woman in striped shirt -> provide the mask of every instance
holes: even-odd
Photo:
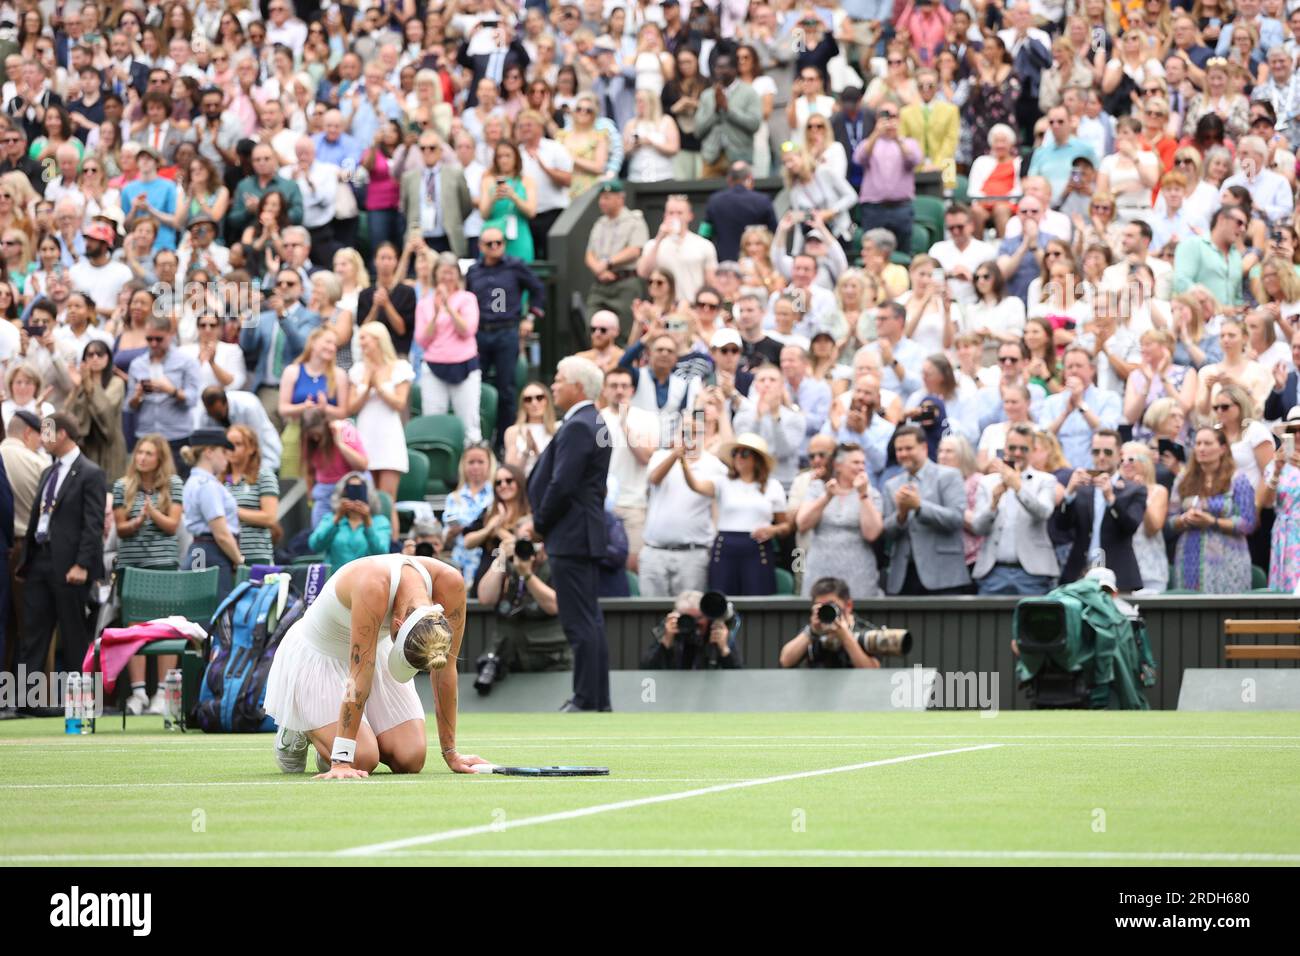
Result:
[[[273,471],[262,462],[259,439],[251,428],[241,423],[228,428],[227,437],[232,446],[227,455],[228,469],[225,480],[237,505],[240,528],[239,547],[247,565],[274,563],[272,534],[278,519],[279,483]]]
[[[124,477],[113,484],[113,511],[119,542],[116,564],[119,569],[130,567],[175,571],[178,567],[178,551],[177,532],[181,517],[183,484],[176,473],[168,442],[160,435],[150,434],[139,438]],[[131,692],[127,703],[128,713],[163,714],[164,701],[161,682],[151,703],[146,694],[145,659],[136,655],[128,664]],[[159,675],[179,666],[178,658],[173,654],[158,657]]]

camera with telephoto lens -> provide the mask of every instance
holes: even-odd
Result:
[[[829,651],[838,651],[842,645],[839,635],[832,629],[840,617],[840,610],[838,606],[828,602],[818,606],[815,613],[817,624],[815,628],[810,629],[810,635]]]
[[[863,650],[874,656],[904,656],[911,652],[913,640],[909,630],[901,628],[873,627],[860,635],[859,643]]]
[[[712,623],[720,621],[728,624],[735,616],[735,607],[721,591],[708,591],[701,596],[699,604],[700,616],[681,613],[678,618],[675,636],[695,643],[705,643]],[[704,635],[700,631],[699,624],[702,619],[710,626],[704,629]]]
[[[477,675],[473,685],[479,696],[486,696],[490,693],[494,683],[505,678],[507,673],[505,661],[493,651],[489,651],[476,658],[476,665]]]

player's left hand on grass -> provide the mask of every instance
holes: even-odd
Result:
[[[313,779],[319,780],[362,779],[369,777],[368,772],[349,765],[340,764],[332,766],[329,771],[315,775]]]
[[[463,755],[453,751],[446,755],[446,763],[453,772],[460,773],[475,773],[474,766],[479,765],[491,763],[476,755]]]

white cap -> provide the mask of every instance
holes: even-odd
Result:
[[[1104,567],[1097,567],[1088,571],[1086,578],[1096,580],[1103,589],[1107,589],[1113,593],[1118,593],[1117,580],[1115,574],[1111,569]]]
[[[714,332],[710,342],[711,348],[720,348],[728,345],[743,348],[742,340],[738,331],[731,328],[723,328]]]

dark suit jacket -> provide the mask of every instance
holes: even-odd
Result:
[[[460,64],[473,72],[464,108],[469,109],[477,104],[476,89],[479,81],[486,75],[491,57],[491,54],[478,54],[472,55],[468,53],[468,43],[464,43],[458,53],[457,59]],[[531,59],[521,41],[516,38],[506,50],[502,74],[513,65],[525,71]]]
[[[773,232],[777,230],[777,220],[772,202],[767,196],[759,192],[737,185],[715,193],[707,202],[705,218],[713,227],[713,238],[719,261],[735,260],[739,258],[740,239],[745,228],[752,225],[763,225]]]
[[[58,492],[49,528],[54,568],[60,575],[75,564],[87,570],[89,583],[103,578],[103,537],[107,488],[106,476],[102,469],[82,453],[74,461]],[[20,575],[24,574],[35,552],[35,541],[46,484],[53,468],[53,464],[42,472],[32,505]]]
[[[609,441],[598,441],[603,423],[594,405],[586,405],[561,426],[537,463],[528,481],[528,493],[536,532],[544,538],[548,553],[553,557],[600,559],[606,555],[604,504],[611,449]]]
[[[862,174],[862,167],[853,161],[852,157],[857,144],[850,138],[847,127],[847,119],[843,111],[839,111],[832,117],[831,126],[836,141],[840,143],[849,159],[849,182],[856,187],[860,185]],[[875,111],[861,105],[859,111],[862,122],[862,139],[869,137],[874,129],[876,121]]]
[[[1288,375],[1283,388],[1281,392],[1272,391],[1266,401],[1264,408],[1264,418],[1270,420],[1279,420],[1284,419],[1288,411],[1299,403],[1298,388],[1300,384],[1300,376],[1293,370]]]
[[[14,543],[14,526],[15,506],[13,494],[3,459],[0,457],[0,563],[4,560]],[[7,588],[8,581],[0,582],[0,588]]]
[[[1104,553],[1106,566],[1115,573],[1119,590],[1134,591],[1143,587],[1140,570],[1132,548],[1132,538],[1142,525],[1147,501],[1147,488],[1141,484],[1116,489],[1115,502],[1106,511],[1100,530],[1100,546]],[[1073,528],[1074,541],[1061,576],[1061,584],[1079,579],[1084,573],[1094,517],[1093,496],[1088,488],[1077,493],[1073,501],[1063,501],[1059,508],[1063,526]]]

